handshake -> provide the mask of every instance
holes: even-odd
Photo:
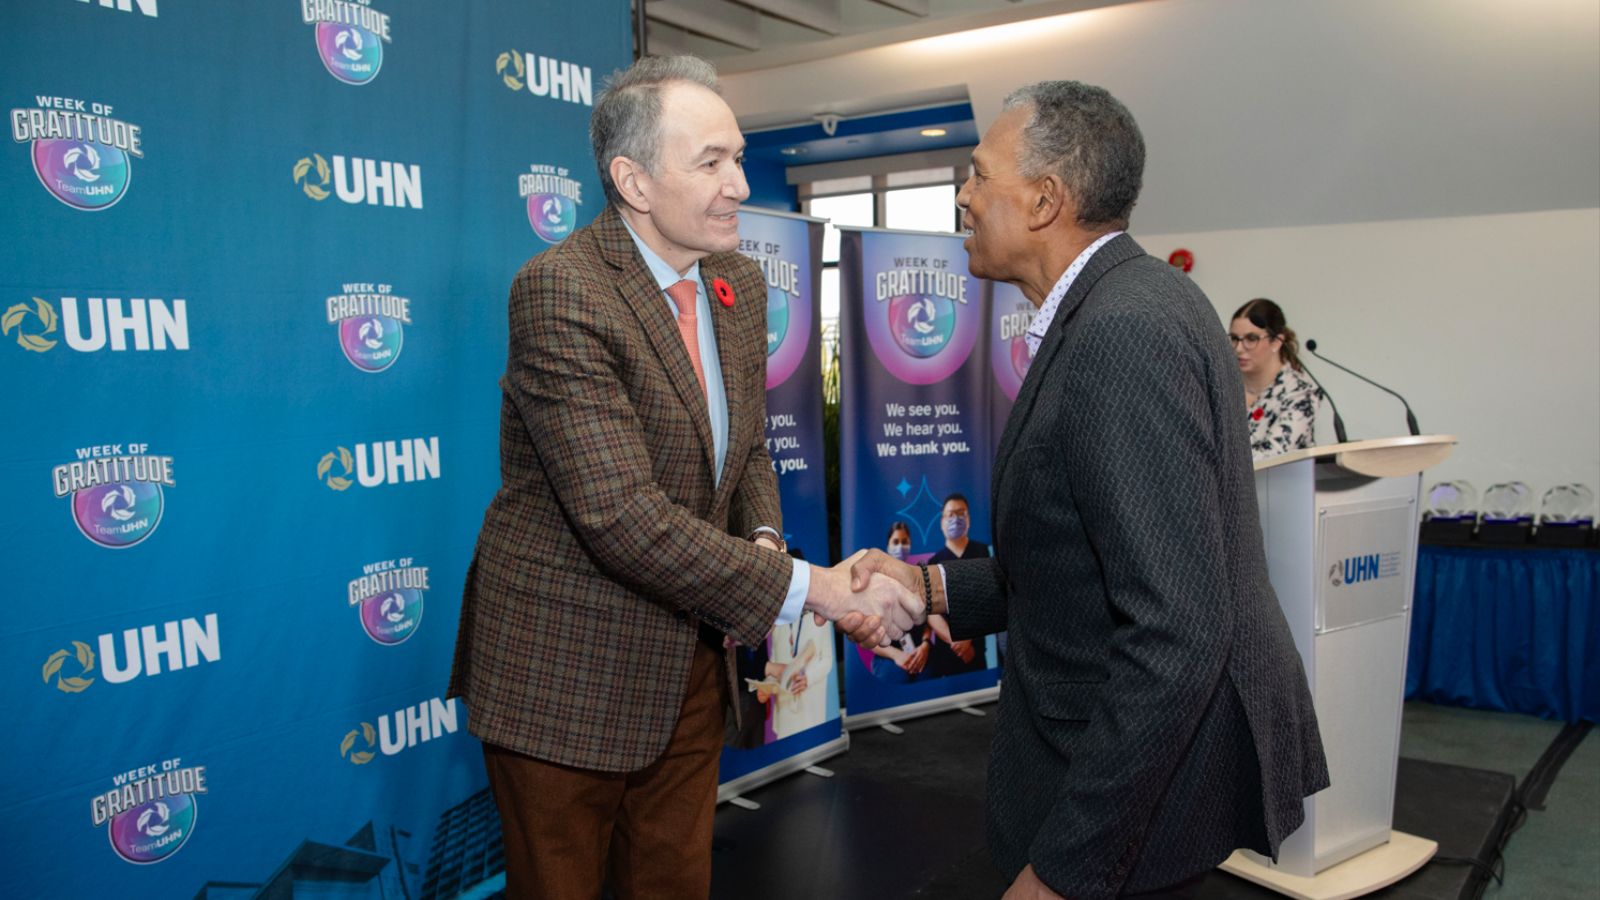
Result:
[[[818,625],[831,620],[857,644],[868,647],[886,646],[926,620],[929,614],[944,611],[942,577],[936,572],[930,572],[926,588],[921,570],[874,549],[859,551],[833,568],[812,567],[810,586],[803,609],[812,613]]]

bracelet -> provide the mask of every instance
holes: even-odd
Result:
[[[787,555],[789,550],[787,542],[782,536],[770,529],[763,528],[754,532],[749,536],[748,540],[752,542],[761,537],[765,537],[777,544],[778,551]]]
[[[919,568],[921,572],[924,589],[924,596],[927,614],[933,614],[933,595],[931,585],[931,580],[927,564],[919,564]]]

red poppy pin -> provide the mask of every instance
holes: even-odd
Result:
[[[723,278],[713,278],[712,285],[713,292],[724,307],[730,308],[734,305],[735,299],[734,293],[730,285]]]
[[[1264,407],[1257,407],[1252,411],[1251,416],[1252,420],[1258,421],[1264,417]]]
[[[1175,250],[1169,255],[1168,262],[1171,266],[1177,268],[1186,273],[1192,272],[1195,262],[1195,255],[1189,250],[1180,248]]]

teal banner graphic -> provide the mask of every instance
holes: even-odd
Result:
[[[7,896],[140,898],[284,896],[426,898],[487,895],[498,889],[499,827],[465,706],[444,696],[464,575],[482,513],[498,483],[499,377],[505,365],[507,288],[520,265],[595,216],[603,201],[586,136],[592,105],[606,74],[630,61],[630,4],[301,0],[201,4],[193,0],[45,1],[8,5],[0,35],[1,95],[12,135],[0,154],[0,188],[11,223],[0,287],[0,410],[9,436],[0,450],[8,614],[0,632],[0,702],[13,723],[6,763],[29,776],[0,786]]]

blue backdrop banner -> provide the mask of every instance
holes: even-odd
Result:
[[[741,251],[758,263],[767,277],[767,325],[767,448],[777,475],[783,512],[784,537],[793,553],[820,566],[829,564],[822,414],[819,283],[821,259],[822,220],[746,208],[740,211]],[[721,757],[720,781],[750,784],[762,771],[781,772],[783,762],[838,740],[842,736],[834,633],[831,624],[816,626],[807,614],[794,624],[777,626],[761,646],[735,648],[744,727]]]
[[[997,436],[987,337],[989,326],[983,284],[969,274],[961,236],[874,230],[841,231],[841,355],[840,472],[842,545],[845,552],[866,547],[906,546],[906,558],[916,563],[989,553],[989,475]],[[845,672],[849,719],[873,713],[874,722],[886,711],[953,695],[993,687],[997,678],[998,651],[994,639],[952,643],[945,620],[938,616],[893,646],[874,650],[847,648]]]
[[[0,193],[13,220],[0,287],[0,365],[9,438],[0,452],[9,579],[0,695],[14,724],[6,762],[30,778],[0,788],[8,866],[7,896],[160,897],[283,895],[437,898],[494,888],[499,828],[463,705],[444,699],[462,581],[484,506],[497,485],[497,436],[507,288],[519,265],[593,217],[602,203],[585,131],[600,80],[630,58],[629,4],[429,3],[418,0],[282,0],[245,4],[160,0],[53,2],[8,5],[0,61],[12,141],[0,163]]]

